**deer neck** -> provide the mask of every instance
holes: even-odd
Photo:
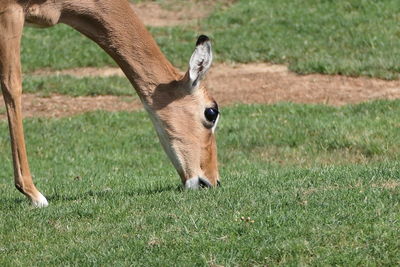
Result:
[[[151,97],[158,86],[165,85],[180,79],[181,75],[177,69],[168,61],[152,37],[138,17],[126,1],[112,0],[114,1],[65,1],[62,14],[60,18],[60,22],[68,24],[94,41],[106,51],[117,63],[121,68],[136,90],[141,100],[148,104],[151,102]]]

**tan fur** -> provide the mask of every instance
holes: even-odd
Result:
[[[205,126],[204,109],[212,105],[213,100],[203,88],[192,91],[188,85],[188,75],[182,75],[164,56],[147,30],[131,8],[129,3],[125,0],[1,0],[0,5],[0,77],[3,95],[6,104],[10,130],[14,169],[15,183],[18,189],[35,203],[40,201],[40,194],[33,184],[28,164],[23,133],[21,106],[21,97],[22,87],[20,59],[20,41],[24,23],[35,24],[42,27],[48,27],[61,22],[71,26],[97,43],[115,60],[124,72],[134,87],[154,122],[164,148],[171,158],[183,182],[195,176],[204,176],[214,186],[219,178],[218,174],[215,138],[211,130]]]

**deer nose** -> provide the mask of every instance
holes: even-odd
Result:
[[[199,177],[199,184],[201,188],[208,188],[212,187],[212,184],[207,180],[203,178]]]

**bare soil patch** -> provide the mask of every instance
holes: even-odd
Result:
[[[41,76],[58,75],[68,75],[79,78],[86,77],[92,77],[97,76],[101,77],[118,76],[122,76],[124,75],[121,69],[120,68],[110,67],[97,68],[93,67],[84,67],[82,68],[78,68],[62,70],[57,71],[49,69],[43,69],[32,72],[31,75]]]
[[[164,9],[158,4],[154,2],[146,2],[133,5],[133,9],[136,13],[141,19],[145,25],[150,26],[156,27],[169,26],[173,26],[190,23],[202,18],[206,16],[210,11],[206,9],[200,9],[198,13],[188,12],[191,10],[182,10],[176,11]]]
[[[280,102],[315,103],[337,106],[353,103],[358,103],[378,99],[395,99],[400,98],[400,81],[389,81],[363,77],[349,77],[336,75],[332,76],[316,74],[308,75],[299,75],[289,71],[285,65],[274,65],[262,63],[229,65],[225,64],[215,64],[204,82],[211,94],[223,106],[238,103],[253,103],[270,104]],[[94,110],[118,111],[122,110],[133,111],[141,108],[140,101],[135,98],[111,96],[83,97],[73,97],[58,95],[53,95],[49,97],[43,97],[32,94],[24,94],[23,101],[23,108],[24,116],[55,117],[68,116]],[[53,72],[48,70],[38,71],[35,75],[71,75],[76,77],[97,76],[124,75],[119,68],[80,68]],[[5,118],[5,110],[4,103],[0,102],[0,118]]]
[[[73,97],[62,95],[52,95],[49,97],[43,97],[33,94],[23,94],[22,100],[23,106],[23,113],[24,117],[63,117],[98,110],[103,110],[112,112],[117,111],[135,111],[139,110],[143,107],[137,98],[131,97],[104,96],[86,97]],[[2,101],[0,105],[0,119],[6,119],[6,110]]]
[[[218,4],[227,5],[235,1],[232,0],[220,0],[216,1],[206,0],[201,1],[197,0],[180,1],[176,0],[167,0],[161,6],[158,2],[148,1],[136,4],[132,4],[133,9],[136,13],[147,26],[159,27],[168,26],[173,26],[192,23],[196,22],[210,14]]]
[[[262,63],[253,63],[255,64],[220,65],[214,66],[207,79],[206,83],[211,93],[221,104],[242,103],[265,103],[270,104],[278,102],[314,103],[325,104],[337,106],[353,103],[358,103],[378,99],[395,99],[400,98],[400,81],[389,81],[364,77],[349,77],[337,75],[323,75],[319,74],[305,75],[299,75],[289,71],[284,65],[273,65]]]

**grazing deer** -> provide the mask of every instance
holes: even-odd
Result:
[[[210,67],[212,60],[211,43],[205,35],[198,37],[195,50],[190,59],[188,71],[183,75],[166,59],[150,34],[134,12],[127,0],[0,0],[0,77],[3,96],[6,105],[10,132],[15,184],[16,188],[30,199],[34,206],[43,207],[48,205],[46,198],[37,190],[33,182],[28,163],[25,145],[22,120],[21,101],[22,88],[20,54],[21,37],[24,24],[32,24],[42,27],[49,27],[59,23],[64,23],[72,27],[94,41],[108,53],[119,65],[136,90],[153,123],[163,148],[175,167],[185,187],[194,189],[219,185],[216,145],[214,132],[219,116],[217,103],[208,94],[205,88],[200,86],[200,82]]]

